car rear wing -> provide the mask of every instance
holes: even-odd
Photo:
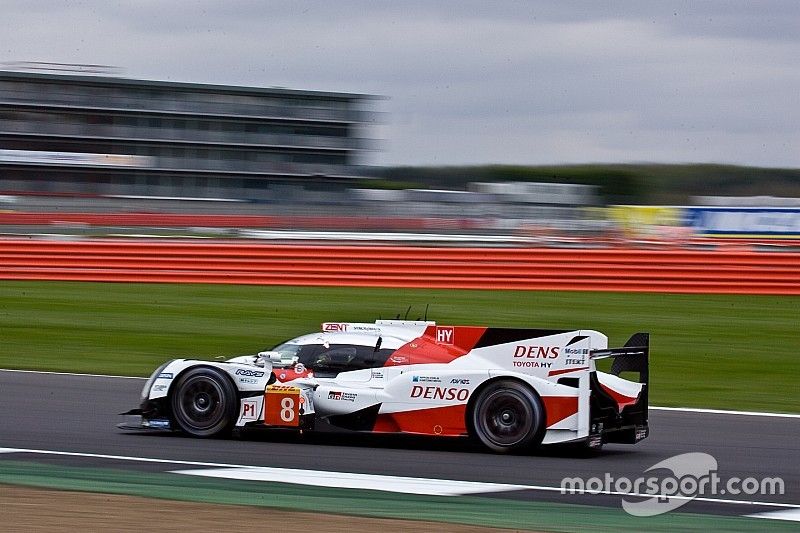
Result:
[[[624,347],[594,350],[590,352],[590,358],[595,359],[613,358],[610,373],[618,377],[625,372],[636,372],[639,376],[640,389],[634,404],[621,405],[613,392],[604,387],[598,376],[598,372],[593,372],[590,377],[592,390],[590,432],[589,437],[590,446],[605,443],[635,443],[647,437],[649,433],[648,413],[649,393],[649,333],[636,333],[625,343]]]
[[[614,358],[611,368],[611,373],[618,377],[623,372],[639,372],[639,382],[645,384],[649,383],[649,333],[643,332],[632,335],[622,348],[613,348],[593,350],[589,353],[592,359]]]

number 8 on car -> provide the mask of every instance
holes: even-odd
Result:
[[[275,385],[271,385],[266,388],[265,395],[265,424],[272,426],[295,427],[299,426],[300,418],[301,392],[299,388],[291,386]]]

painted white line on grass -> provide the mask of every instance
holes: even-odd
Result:
[[[790,510],[773,511],[747,515],[748,517],[757,518],[779,520],[800,522],[800,509],[788,509]]]
[[[791,418],[800,419],[800,414],[773,412],[760,412],[699,408],[677,407],[648,406],[650,410],[684,412],[710,414],[716,414],[785,418]],[[36,374],[74,376],[105,378],[130,379],[135,379],[144,380],[149,378],[143,377],[78,373],[29,370],[7,369],[0,369],[0,372],[30,373]]]
[[[480,485],[486,487],[485,493],[493,492],[492,487],[508,487],[503,490],[526,490],[564,493],[561,486],[522,485],[507,485],[485,482],[468,482],[453,480],[432,480],[424,478],[405,478],[393,476],[362,474],[282,468],[262,467],[247,465],[188,461],[88,453],[16,448],[1,448],[6,453],[22,453],[106,459],[121,461],[182,465],[198,467],[209,467],[217,470],[212,477],[223,477],[223,472],[228,472],[231,479],[243,479],[235,475],[237,470],[247,471],[250,479],[254,479],[259,470],[283,472],[281,483],[319,486],[319,478],[333,478],[339,476],[364,476],[364,478],[409,479],[424,482],[447,483],[469,483],[471,489],[476,489]],[[683,496],[675,496],[664,494],[649,494],[633,492],[574,490],[567,493],[583,495],[611,495],[653,498],[658,497],[736,505],[750,505],[800,510],[800,504],[790,503]],[[395,492],[404,492],[396,489],[373,489]],[[304,473],[302,477],[293,478],[292,474]],[[200,470],[192,470],[192,475],[199,475]],[[188,473],[179,471],[172,471],[178,473]],[[366,488],[353,486],[349,488]],[[475,494],[475,490],[468,493]]]

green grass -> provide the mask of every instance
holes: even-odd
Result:
[[[758,296],[431,290],[237,286],[174,284],[121,284],[37,282],[0,282],[0,367],[145,376],[166,359],[177,357],[210,357],[253,353],[299,334],[317,330],[322,321],[372,321],[378,317],[391,318],[413,305],[409,318],[417,318],[430,303],[429,318],[444,324],[472,324],[493,326],[596,329],[609,335],[611,345],[621,345],[635,331],[651,332],[651,403],[658,405],[799,412],[796,396],[800,362],[800,297]]]

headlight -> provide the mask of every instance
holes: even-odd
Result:
[[[155,370],[146,382],[142,390],[141,395],[141,400],[146,400],[149,396],[150,391],[152,386],[154,382],[161,373],[173,360],[171,360],[164,363]]]

